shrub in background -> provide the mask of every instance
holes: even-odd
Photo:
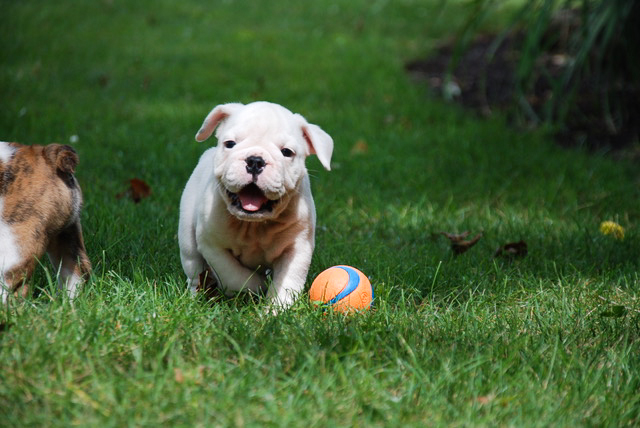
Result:
[[[506,40],[516,41],[518,54],[515,60],[513,100],[520,117],[529,122],[550,124],[561,133],[570,122],[573,129],[588,128],[597,145],[617,146],[638,140],[639,127],[636,120],[640,115],[638,99],[640,95],[640,2],[633,0],[583,1],[557,0],[529,0],[517,9],[508,28],[496,37],[486,53],[488,63]],[[473,3],[472,13],[460,32],[449,69],[449,76],[480,26],[502,3],[490,0],[478,0]],[[599,130],[593,126],[594,120],[602,124]]]

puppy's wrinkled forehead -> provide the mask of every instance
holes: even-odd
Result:
[[[217,136],[222,139],[229,138],[234,138],[240,140],[247,138],[255,139],[284,137],[286,135],[296,135],[301,132],[293,113],[282,107],[274,105],[250,105],[231,115],[223,125],[218,129]]]

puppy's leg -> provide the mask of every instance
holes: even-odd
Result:
[[[189,288],[194,295],[197,291],[200,283],[200,275],[206,268],[206,263],[203,257],[198,252],[192,253],[181,250],[181,261],[184,272],[187,276]]]
[[[37,260],[44,252],[45,241],[39,229],[34,230],[32,225],[27,222],[19,222],[13,231],[15,235],[10,234],[7,242],[6,230],[4,236],[0,227],[0,241],[0,264],[0,293],[4,304],[10,294],[19,295],[27,297],[31,290],[27,283],[36,267]],[[18,241],[15,237],[20,237]]]
[[[261,290],[264,280],[261,274],[245,267],[228,251],[223,249],[209,247],[203,255],[215,271],[226,294],[231,296],[234,292],[247,291],[257,293]]]
[[[276,306],[285,309],[292,305],[298,296],[302,293],[311,261],[313,250],[313,243],[298,241],[294,246],[283,254],[274,264],[273,269],[274,273],[273,282],[268,291],[267,296],[271,303]]]
[[[188,285],[191,292],[195,294],[198,289],[200,281],[200,274],[206,269],[207,265],[205,260],[199,252],[197,248],[197,243],[195,237],[195,228],[192,221],[193,213],[191,205],[184,203],[185,197],[183,195],[181,207],[181,213],[179,221],[179,231],[178,235],[181,263],[188,280]]]
[[[59,269],[58,285],[60,289],[64,289],[70,299],[75,298],[78,292],[80,287],[88,277],[91,271],[91,265],[87,255],[83,239],[80,222],[78,221],[73,224],[62,231],[50,241],[47,252],[54,268]]]
[[[223,296],[222,288],[220,284],[220,280],[215,272],[211,267],[207,264],[205,268],[199,275],[199,283],[197,287],[197,292],[204,294],[205,298],[208,300],[216,299]]]
[[[5,304],[10,294],[19,295],[25,298],[29,296],[31,290],[29,285],[26,281],[31,277],[36,265],[36,259],[32,257],[17,265],[10,269],[4,273],[3,278],[0,278],[0,293],[2,297],[2,303]]]

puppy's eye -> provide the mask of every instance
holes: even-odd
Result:
[[[286,157],[293,157],[295,153],[291,149],[287,148],[283,148],[282,150],[281,148],[281,153]]]
[[[223,143],[226,148],[229,149],[233,148],[236,144],[236,142],[232,140],[228,140]]]

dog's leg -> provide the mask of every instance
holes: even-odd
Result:
[[[181,234],[179,239],[181,263],[184,271],[187,276],[188,284],[190,291],[194,294],[196,294],[200,286],[200,274],[207,269],[207,262],[198,251],[195,239],[187,239]]]
[[[66,228],[50,241],[47,252],[54,268],[59,269],[58,285],[60,289],[64,289],[70,299],[75,298],[81,285],[88,277],[91,271],[91,265],[85,250],[80,222],[77,222]]]
[[[30,278],[37,264],[37,258],[41,256],[44,252],[44,241],[38,232],[32,230],[32,226],[28,223],[24,222],[17,224],[14,230],[15,236],[9,235],[9,239],[7,242],[7,232],[2,230],[2,222],[0,221],[0,242],[0,264],[0,293],[3,303],[6,303],[8,297],[12,294],[27,297],[31,290],[27,282]],[[19,247],[17,244],[17,236],[19,236]]]
[[[0,293],[2,297],[2,303],[5,304],[10,294],[19,295],[25,298],[29,296],[31,290],[29,285],[26,281],[31,277],[36,265],[36,258],[29,258],[17,266],[15,266],[4,273],[3,278],[0,278]]]
[[[199,283],[197,287],[197,292],[204,294],[205,298],[209,300],[215,299],[223,296],[222,289],[220,284],[220,280],[215,272],[207,263],[204,270],[199,274]]]
[[[213,247],[206,248],[204,256],[219,278],[223,289],[227,295],[231,295],[236,292],[245,291],[249,291],[255,293],[259,293],[264,282],[262,275],[256,271],[248,269],[239,262],[229,251]]]
[[[274,275],[273,282],[267,293],[267,297],[274,306],[285,309],[291,306],[303,291],[310,264],[313,251],[313,244],[310,242],[304,242],[298,241],[293,248],[286,252],[275,262],[273,267]]]
[[[181,263],[184,271],[187,276],[188,284],[190,290],[194,295],[198,290],[200,279],[200,274],[205,270],[207,265],[205,260],[199,252],[197,248],[197,243],[195,237],[195,229],[191,219],[193,215],[191,211],[188,211],[187,214],[181,214],[179,224],[179,235],[178,233]],[[183,211],[187,210],[191,206],[182,204],[181,209]]]
[[[205,269],[206,263],[203,257],[197,253],[191,255],[185,254],[185,252],[181,251],[181,260],[183,269],[187,276],[189,289],[195,294],[198,290],[200,282],[200,275]]]

